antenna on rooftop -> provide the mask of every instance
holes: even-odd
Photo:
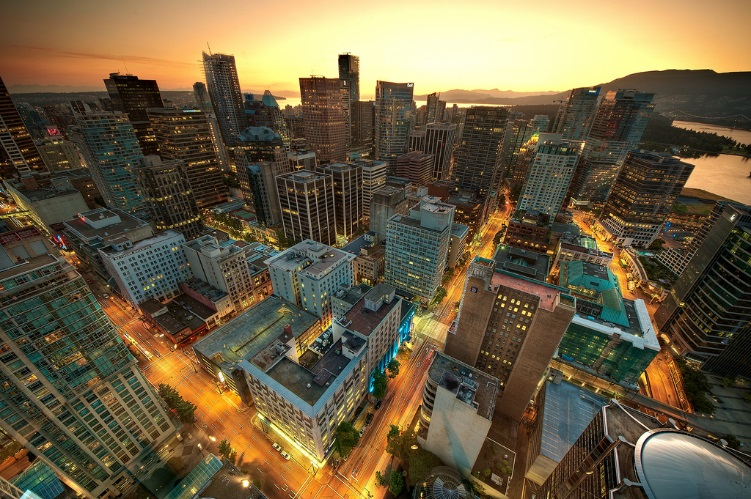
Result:
[[[210,56],[211,54],[212,56],[210,46],[208,41],[207,40],[207,45]]]
[[[123,57],[122,60],[124,64],[126,72],[126,75],[129,75],[129,70],[128,72],[127,63],[126,65],[125,61]]]

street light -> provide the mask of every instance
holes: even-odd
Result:
[[[248,488],[250,484],[250,481],[247,479],[243,479],[241,483],[244,488]]]

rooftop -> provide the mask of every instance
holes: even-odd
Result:
[[[354,305],[368,293],[373,288],[365,283],[347,288],[341,288],[334,293],[334,297],[347,303]]]
[[[601,397],[565,381],[546,381],[545,386],[542,432],[541,454],[556,462],[560,462],[595,416],[608,401]]]
[[[222,467],[222,461],[217,457],[212,454],[208,454],[205,458],[194,467],[165,497],[165,499],[191,499],[199,496],[200,492],[209,484],[214,476]]]
[[[456,237],[460,239],[466,237],[469,232],[469,227],[465,225],[457,223],[453,223],[451,229],[452,236]]]
[[[596,264],[579,261],[570,261],[561,263],[560,280],[560,286],[569,289],[572,293],[586,301],[602,306],[598,318],[606,322],[611,322],[626,328],[630,328],[635,317],[629,317],[629,311],[621,294],[616,276],[606,267]],[[587,307],[586,302],[580,305]]]
[[[510,246],[504,244],[500,244],[497,249],[494,257],[496,269],[504,270],[543,282],[544,282],[548,275],[550,258],[546,255],[541,254]]]
[[[495,403],[499,386],[498,379],[488,375],[441,352],[437,352],[428,372],[428,377],[442,387],[456,395],[458,399],[476,409],[478,415],[488,420],[492,420]]]
[[[339,321],[341,325],[352,331],[356,332],[367,337],[375,330],[387,315],[391,312],[393,308],[400,304],[401,300],[394,295],[396,289],[384,283],[378,285],[371,290],[346,313]],[[377,310],[374,310],[370,303],[381,303]]]
[[[111,237],[144,227],[148,227],[149,223],[139,219],[120,210],[101,208],[82,213],[77,218],[64,222],[67,227],[83,239],[88,240],[99,238],[100,239]]]
[[[539,308],[552,312],[560,301],[574,308],[575,300],[571,297],[566,295],[564,290],[552,285],[535,281],[523,276],[515,275],[507,271],[496,269],[490,284],[494,287],[502,285],[539,297]]]
[[[227,293],[219,289],[212,286],[204,281],[194,277],[191,277],[185,284],[196,293],[204,297],[213,302],[216,302],[227,296]]]
[[[242,360],[252,358],[274,339],[281,334],[285,325],[289,323],[295,336],[299,336],[310,328],[318,324],[319,320],[311,314],[280,298],[272,296],[263,300],[247,310],[194,345],[195,350],[230,372],[235,365]]]
[[[314,279],[319,279],[327,274],[334,268],[348,260],[353,260],[356,256],[312,240],[305,240],[270,258],[265,262],[270,267],[282,270],[293,271],[302,268],[301,272]]]
[[[270,128],[261,126],[262,127],[249,127],[240,132],[240,140],[244,142],[267,142],[282,141],[281,136]]]

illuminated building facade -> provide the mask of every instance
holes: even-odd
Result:
[[[377,81],[375,93],[375,112],[374,133],[375,155],[376,159],[388,162],[392,171],[395,169],[397,156],[407,152],[408,138],[414,117],[413,108],[413,101],[414,83],[397,83],[381,81]]]
[[[198,237],[204,230],[183,162],[179,160],[171,160],[162,162],[158,156],[148,156],[142,160],[142,164],[136,169],[141,187],[145,205],[149,212],[152,221],[157,231],[172,230],[179,232],[188,240]]]
[[[311,239],[327,245],[336,245],[336,238],[333,179],[330,175],[322,174],[301,170],[276,177],[276,182],[282,214],[282,221],[285,237],[291,241],[301,241],[307,239]]]
[[[103,80],[112,104],[112,110],[126,114],[134,128],[139,144],[144,155],[154,155],[159,154],[159,147],[150,124],[146,109],[153,108],[159,108],[163,106],[162,98],[156,80],[143,80],[133,75],[122,75],[118,73],[111,73],[109,79]]]
[[[245,127],[246,122],[243,105],[243,101],[234,56],[222,54],[208,54],[203,52],[203,64],[208,94],[218,122],[220,132],[226,147],[232,147],[236,145],[240,133]]]
[[[346,153],[349,134],[340,79],[320,77],[299,78],[303,116],[303,124],[304,136],[309,147],[314,150],[319,163],[330,162],[344,162],[346,158]]]
[[[0,428],[51,468],[68,486],[85,497],[117,497],[134,483],[134,477],[143,468],[150,473],[153,466],[148,459],[176,430],[162,406],[157,395],[144,377],[84,280],[36,229],[30,228],[3,234],[0,240],[0,401]]]
[[[0,177],[7,179],[22,174],[34,172],[45,172],[47,168],[38,152],[33,140],[10,96],[10,94],[0,77],[0,146]]]
[[[617,176],[598,221],[614,241],[623,246],[647,247],[657,238],[679,195],[686,183],[694,167],[668,154],[643,151],[631,151],[628,155]]]
[[[554,122],[552,129],[554,133],[561,134],[564,139],[571,140],[585,140],[587,137],[592,126],[596,113],[601,87],[597,87],[589,88],[586,87],[573,89],[567,98],[560,106]]]

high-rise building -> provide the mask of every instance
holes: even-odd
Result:
[[[275,98],[269,90],[265,90],[259,101],[254,94],[245,94],[245,112],[248,126],[253,127],[258,127],[262,126],[271,128],[281,137],[285,146],[289,146],[291,138],[284,116]]]
[[[180,109],[174,108],[153,108],[148,110],[148,115],[160,149],[160,156],[165,160],[182,160],[196,204],[200,209],[227,201],[228,195],[227,187],[223,183],[221,168],[214,141],[208,115],[202,111],[191,109]]]
[[[282,221],[285,237],[291,241],[301,241],[305,239],[310,239],[329,245],[334,245],[336,240],[333,177],[328,175],[303,170],[278,176],[276,182],[282,215]]]
[[[438,123],[443,122],[446,106],[446,102],[440,100],[440,94],[436,93],[432,93],[427,96],[427,107],[425,124]]]
[[[503,140],[501,150],[500,167],[503,173],[503,178],[508,180],[513,184],[518,171],[521,169],[520,164],[523,160],[524,153],[522,151],[523,147],[527,144],[535,133],[536,129],[530,121],[518,119],[509,119]],[[526,176],[526,169],[524,175],[518,174],[521,179],[520,185]]]
[[[0,240],[0,335],[2,342],[0,362],[0,429],[50,467],[72,489],[86,497],[116,497],[133,484],[133,476],[142,469],[150,471],[153,453],[176,431],[158,397],[144,377],[84,280],[58,253],[55,247],[33,227],[3,234]]]
[[[197,108],[205,112],[213,112],[211,101],[209,97],[205,83],[201,82],[195,82],[193,85],[194,98]]]
[[[303,121],[304,135],[310,148],[315,151],[319,162],[344,162],[346,158],[346,152],[349,134],[344,106],[344,101],[341,89],[341,80],[322,77],[311,76],[310,78],[300,78],[301,103],[303,112]]]
[[[159,154],[159,147],[150,124],[146,109],[163,107],[163,103],[156,80],[142,80],[132,75],[121,75],[117,73],[111,73],[109,78],[104,81],[114,111],[126,114],[134,128],[135,132],[144,155],[152,155]]]
[[[563,141],[560,134],[540,134],[531,162],[528,168],[526,179],[517,205],[517,209],[526,211],[533,210],[549,216],[552,223],[561,208],[579,159],[581,142]]]
[[[628,152],[637,147],[654,109],[654,93],[645,93],[634,90],[609,91],[598,108],[589,133],[579,166],[572,182],[571,195],[577,202],[590,201],[604,201]]]
[[[456,135],[457,125],[449,123],[428,123],[425,128],[425,138],[423,152],[434,155],[435,159],[432,175],[432,180],[445,180],[450,178],[452,153]]]
[[[208,92],[224,143],[228,147],[235,146],[240,133],[245,127],[246,123],[243,106],[243,100],[234,56],[222,54],[208,54],[203,52],[203,66]]]
[[[98,208],[93,210],[81,212],[74,218],[64,222],[64,233],[68,244],[76,254],[80,261],[84,263],[100,277],[103,281],[107,281],[110,277],[107,270],[104,266],[99,250],[127,239],[133,244],[153,236],[153,230],[150,224],[119,210],[109,210],[105,208]]]
[[[447,338],[445,354],[472,366],[500,380],[499,399],[496,405],[496,414],[518,421],[522,416],[534,394],[557,347],[575,312],[575,299],[560,288],[520,276],[505,270],[494,269],[495,261],[476,258],[469,268],[460,305],[457,326]]]
[[[72,142],[65,140],[61,137],[56,137],[48,136],[37,143],[37,149],[45,164],[51,172],[65,170],[78,169],[83,167],[79,154]]]
[[[359,159],[352,162],[362,168],[362,185],[363,207],[363,218],[370,218],[370,207],[372,198],[375,191],[385,184],[388,173],[388,166],[387,162]]]
[[[700,497],[704,495],[719,497],[743,497],[748,493],[744,479],[751,469],[747,455],[716,444],[698,435],[665,427],[659,420],[613,401],[599,411],[555,467],[542,485],[526,487],[525,499],[541,498],[580,499],[663,499],[673,497]]]
[[[372,148],[374,143],[375,109],[374,101],[358,101],[352,103],[353,108],[352,119],[353,136],[352,141],[352,146]]]
[[[668,154],[643,151],[633,151],[628,154],[612,188],[597,223],[616,241],[621,245],[647,247],[657,238],[679,195],[693,170],[694,166]]]
[[[375,92],[375,110],[374,133],[375,155],[376,159],[388,162],[392,171],[396,165],[396,156],[407,152],[408,136],[413,123],[413,101],[414,83],[396,83],[381,81],[377,81]]]
[[[428,370],[428,374],[423,391],[423,402],[420,409],[420,418],[421,434],[425,434],[423,448],[439,456],[445,464],[460,471],[464,475],[470,474],[484,444],[492,423],[499,387],[499,380],[474,367],[461,362],[438,351]]]
[[[359,57],[348,53],[338,55],[339,78],[341,82],[341,89],[344,94],[345,106],[345,113],[348,126],[349,138],[348,143],[352,143],[354,139],[353,114],[353,110],[360,98],[359,83]]]
[[[217,239],[210,235],[205,235],[183,244],[183,250],[193,276],[228,294],[237,314],[264,298],[263,293],[259,293],[253,275],[249,260],[254,251],[252,246],[240,241],[235,241],[235,244],[220,244]]]
[[[164,301],[175,297],[180,294],[179,285],[191,276],[182,247],[185,243],[184,235],[174,231],[165,231],[152,237],[134,243],[126,237],[113,242],[107,247],[99,249],[103,264],[122,295],[135,307],[149,299]]]
[[[434,162],[435,158],[433,154],[428,154],[418,151],[413,151],[396,157],[396,175],[400,177],[408,179],[417,187],[426,186],[431,182],[434,169]]]
[[[272,257],[265,262],[268,266],[275,295],[296,304],[320,319],[324,329],[330,325],[333,318],[332,296],[341,286],[348,287],[353,284],[353,261],[356,255],[307,239]]]
[[[107,206],[132,213],[140,211],[143,207],[143,202],[135,171],[143,156],[133,125],[128,120],[123,114],[101,113],[76,115],[76,127],[72,132],[85,158],[93,179]]]
[[[352,240],[354,235],[359,232],[363,224],[363,174],[362,167],[355,163],[333,163],[319,167],[319,172],[329,176],[333,179],[334,203],[336,226],[336,233],[338,237],[348,241]]]
[[[392,216],[397,215],[407,215],[409,212],[409,202],[407,199],[405,189],[388,185],[384,185],[373,191],[370,206],[370,214],[369,227],[370,231],[377,233],[380,240],[385,240],[387,231],[387,223]]]
[[[598,100],[600,93],[601,87],[585,88],[574,88],[565,101],[561,103],[552,128],[553,133],[561,134],[564,139],[573,140],[585,140],[593,123],[597,109]]]
[[[169,160],[162,162],[159,156],[147,156],[136,169],[144,200],[144,204],[151,216],[151,220],[157,231],[173,230],[182,234],[187,241],[197,237],[205,230],[199,215],[199,211],[192,193],[189,180],[182,160]]]
[[[625,300],[621,294],[617,279],[607,267],[581,261],[566,261],[560,265],[560,287],[568,289],[576,298],[576,313],[561,340],[557,353],[562,362],[570,362],[612,382],[636,388],[640,377],[659,352],[660,347],[645,304],[643,300]]]
[[[734,203],[719,202],[710,217],[715,223],[705,232],[692,257],[655,315],[655,320],[659,330],[670,338],[673,348],[681,354],[703,362],[704,369],[722,376],[751,376],[751,274],[748,267],[749,242],[751,238],[751,207]]]
[[[446,267],[452,230],[455,206],[441,202],[438,198],[426,196],[410,209],[409,216],[397,214],[388,219],[386,226],[386,261],[385,278],[386,282],[400,290],[416,295],[425,303],[432,299],[441,284],[441,280]]]
[[[45,172],[47,168],[38,152],[33,140],[16,108],[4,83],[0,77],[0,145],[0,177],[5,179],[33,172]]]
[[[289,173],[288,163],[261,161],[238,167],[237,177],[240,183],[246,203],[253,205],[259,223],[267,227],[281,225],[282,215],[279,200],[279,194],[276,182],[276,177],[283,174]]]
[[[456,162],[452,175],[458,189],[473,191],[484,205],[482,223],[489,215],[490,210],[495,207],[495,202],[502,177],[500,170],[500,156],[501,144],[504,137],[508,119],[508,110],[502,107],[472,106],[467,111],[463,132],[456,155]]]

